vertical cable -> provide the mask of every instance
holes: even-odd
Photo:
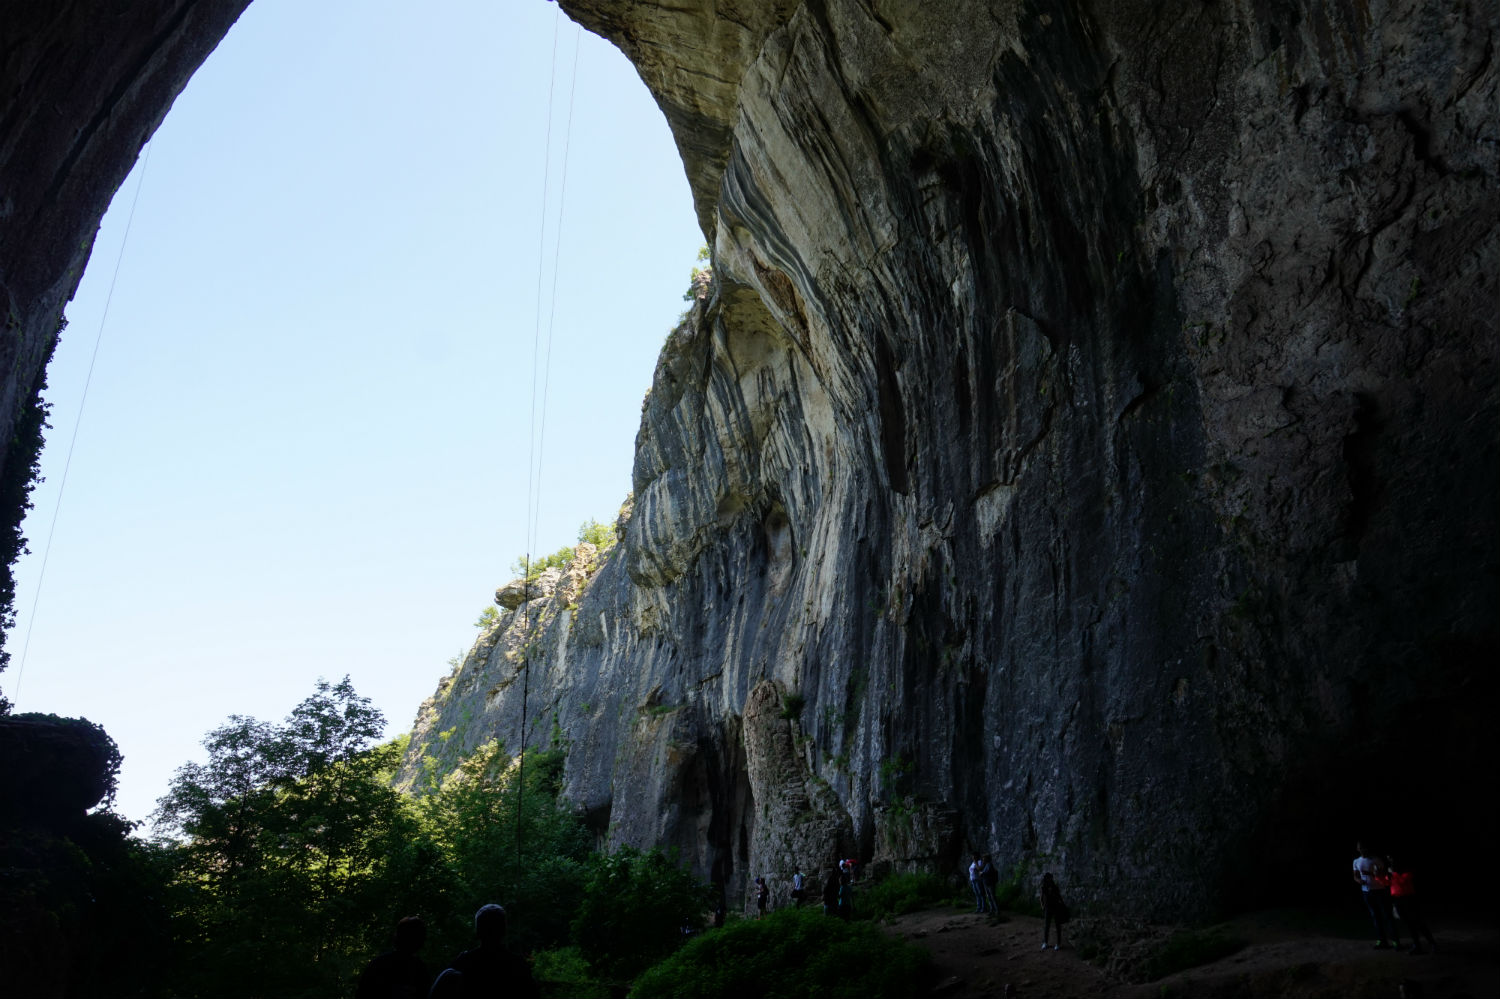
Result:
[[[129,237],[149,160],[151,146],[149,141],[144,148],[134,193],[91,355],[73,431],[69,442],[52,517],[49,525],[31,610],[27,620],[26,635],[16,677],[15,698],[19,700],[36,613],[42,591],[47,565],[71,465],[73,455],[112,300]]]

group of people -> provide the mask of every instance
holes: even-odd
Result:
[[[838,861],[836,867],[830,870],[822,885],[821,896],[824,914],[847,919],[852,918],[853,900],[853,883],[856,877],[858,865],[855,859],[843,859]],[[770,910],[770,888],[765,876],[755,876],[753,883],[753,890],[758,919]],[[802,908],[806,902],[808,893],[807,878],[797,865],[792,876],[791,898],[796,908]]]
[[[479,946],[462,952],[433,980],[418,954],[426,938],[426,924],[417,916],[401,919],[395,930],[395,949],[373,959],[361,973],[355,999],[539,999],[540,992],[527,961],[506,949],[507,914],[499,904],[486,904],[477,911],[473,922]]]
[[[999,873],[991,855],[974,853],[968,869],[968,878],[975,900],[975,913],[997,915],[1000,909],[994,892],[999,882]],[[1052,927],[1056,925],[1056,943],[1049,946],[1056,951],[1063,943],[1063,926],[1071,916],[1052,873],[1044,873],[1039,888],[1039,898],[1044,920],[1043,950],[1048,950]]]
[[[1437,944],[1423,916],[1413,871],[1398,856],[1381,856],[1360,842],[1355,845],[1358,856],[1353,862],[1352,879],[1359,885],[1377,937],[1376,949],[1402,949],[1397,917],[1405,924],[1412,941],[1411,953],[1418,954],[1424,953],[1421,940],[1424,936],[1431,950],[1437,952]]]
[[[994,892],[999,880],[999,876],[991,855],[974,853],[968,869],[968,879],[975,898],[975,914],[998,914],[999,908]]]

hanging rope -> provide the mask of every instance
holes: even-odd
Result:
[[[526,553],[523,557],[523,628],[522,663],[523,683],[516,791],[516,858],[519,866],[522,857],[523,801],[529,691],[529,672],[532,644],[530,640],[531,555],[534,550],[539,516],[542,466],[544,453],[546,410],[561,241],[573,105],[581,30],[575,24],[575,39],[563,147],[559,200],[555,227],[551,299],[547,310],[545,359],[541,367],[541,402],[539,419],[537,384],[542,335],[542,299],[546,258],[547,198],[550,176],[551,135],[557,59],[557,45],[562,15],[559,11],[555,20],[549,92],[538,258],[538,274],[532,372],[532,392],[529,431],[527,506],[525,526]]]
[[[18,702],[20,696],[35,618],[45,579],[47,565],[67,482],[72,459],[113,296],[127,245],[149,160],[151,146],[149,141],[143,149],[136,185],[92,351],[75,422],[66,455],[53,512],[48,529],[31,609],[27,621],[26,634],[18,667],[14,694]]]

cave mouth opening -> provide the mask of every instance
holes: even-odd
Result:
[[[252,3],[235,24],[232,0],[194,6],[165,0],[89,24],[85,3],[60,14],[32,4],[12,56],[37,70],[25,82],[0,76],[0,89],[22,87],[37,131],[0,154],[8,209],[33,220],[24,249],[0,232],[0,298],[63,307],[74,259],[81,273],[46,391],[54,425],[27,533],[37,554],[15,565],[22,614],[36,601],[47,516],[57,509],[62,445],[81,431],[34,621],[19,709],[85,716],[105,726],[126,755],[117,810],[142,820],[208,729],[233,713],[279,718],[319,676],[345,673],[399,727],[428,694],[525,542],[525,505],[500,440],[525,419],[531,385],[507,372],[530,362],[539,297],[556,332],[537,547],[571,544],[585,520],[611,521],[629,489],[635,422],[597,419],[598,412],[637,413],[702,238],[672,134],[637,73],[612,45],[565,20],[555,5],[465,2],[434,11],[399,5]],[[544,186],[552,35],[560,29],[550,183]],[[401,607],[406,627],[383,634],[363,626],[371,608]],[[81,425],[75,424],[95,333],[105,333]],[[492,557],[474,558],[477,524],[496,537]],[[127,207],[139,181],[141,199],[120,259]],[[129,173],[146,136],[152,135],[146,175]],[[575,32],[580,46],[576,84],[568,80]],[[563,141],[571,143],[565,193],[561,175]],[[45,156],[72,167],[61,181]],[[572,90],[572,135],[562,126]],[[62,184],[54,205],[40,191]]]

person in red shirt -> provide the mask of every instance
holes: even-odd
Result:
[[[1438,950],[1435,940],[1422,914],[1416,889],[1414,873],[1395,856],[1387,857],[1391,898],[1397,915],[1409,930],[1413,943],[1411,950],[1414,954],[1423,953],[1421,938],[1425,936],[1433,953]]]

